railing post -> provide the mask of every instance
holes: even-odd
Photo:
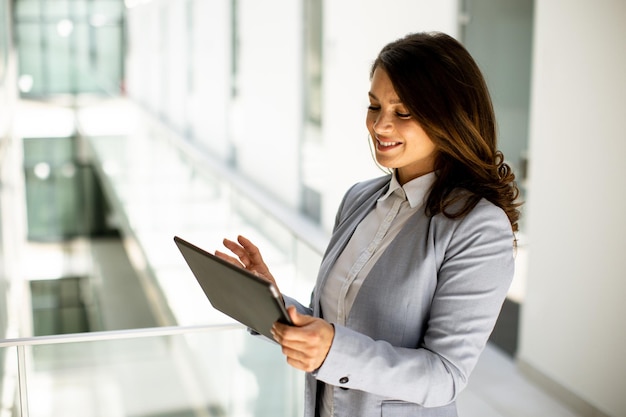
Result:
[[[20,417],[29,417],[27,379],[25,351],[25,345],[21,344],[17,346],[18,372],[18,387],[20,402]]]

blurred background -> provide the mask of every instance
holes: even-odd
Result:
[[[211,308],[171,239],[176,234],[210,251],[220,248],[222,239],[244,234],[259,245],[283,292],[307,302],[342,194],[355,182],[381,175],[371,156],[365,124],[370,65],[382,46],[410,32],[439,30],[458,38],[473,54],[486,76],[498,117],[499,147],[516,173],[524,204],[516,261],[516,276],[491,339],[459,403],[460,417],[551,416],[626,416],[625,304],[626,280],[622,238],[626,232],[624,186],[620,171],[626,150],[622,121],[626,115],[626,2],[622,0],[358,0],[0,0],[0,417],[33,416],[301,416],[304,375],[288,367],[275,344],[248,336],[241,326]]]

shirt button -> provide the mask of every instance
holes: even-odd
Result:
[[[347,377],[342,377],[339,381],[340,384],[345,384],[349,382],[349,378]]]

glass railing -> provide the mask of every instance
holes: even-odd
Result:
[[[3,377],[0,383],[0,417],[93,417],[157,416],[161,417],[274,416],[302,416],[303,377],[300,373],[287,365],[277,344],[266,339],[249,335],[239,324],[222,326],[168,327],[135,330],[64,335],[0,341]]]
[[[159,323],[166,326],[179,325],[187,326],[232,323],[223,315],[207,307],[207,301],[173,242],[173,237],[177,235],[209,251],[222,248],[222,238],[234,238],[239,234],[247,236],[259,246],[282,291],[304,301],[308,301],[326,240],[324,233],[240,178],[236,171],[194,148],[190,143],[129,103],[121,102],[121,107],[81,109],[78,119],[90,154],[123,235],[127,252],[153,302]],[[117,125],[126,126],[122,135],[109,128],[113,119]]]
[[[223,237],[235,238],[237,234],[246,235],[259,245],[282,291],[303,301],[308,301],[326,240],[325,234],[247,183],[228,167],[199,152],[188,142],[123,100],[82,108],[71,117],[77,121],[84,151],[96,170],[112,209],[113,221],[121,231],[123,243],[160,327],[0,340],[0,402],[0,417],[61,416],[291,416],[302,415],[303,375],[287,366],[278,346],[271,341],[250,335],[239,324],[211,307],[172,240],[178,235],[210,251],[220,248]]]

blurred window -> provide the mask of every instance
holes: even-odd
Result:
[[[529,120],[534,0],[465,0],[462,5],[463,9],[461,30],[463,42],[475,58],[484,74],[491,93],[498,124],[498,144],[508,162],[513,168],[523,189],[526,173]]]
[[[321,125],[322,121],[322,105],[323,55],[322,12],[322,0],[305,0],[305,15],[304,63],[305,115],[307,122],[317,125]]]
[[[122,88],[123,66],[123,2],[119,0],[57,0],[53,2],[41,0],[16,0],[15,5],[15,28],[19,70],[20,92],[23,97],[42,97],[59,94],[106,93],[119,94]]]

